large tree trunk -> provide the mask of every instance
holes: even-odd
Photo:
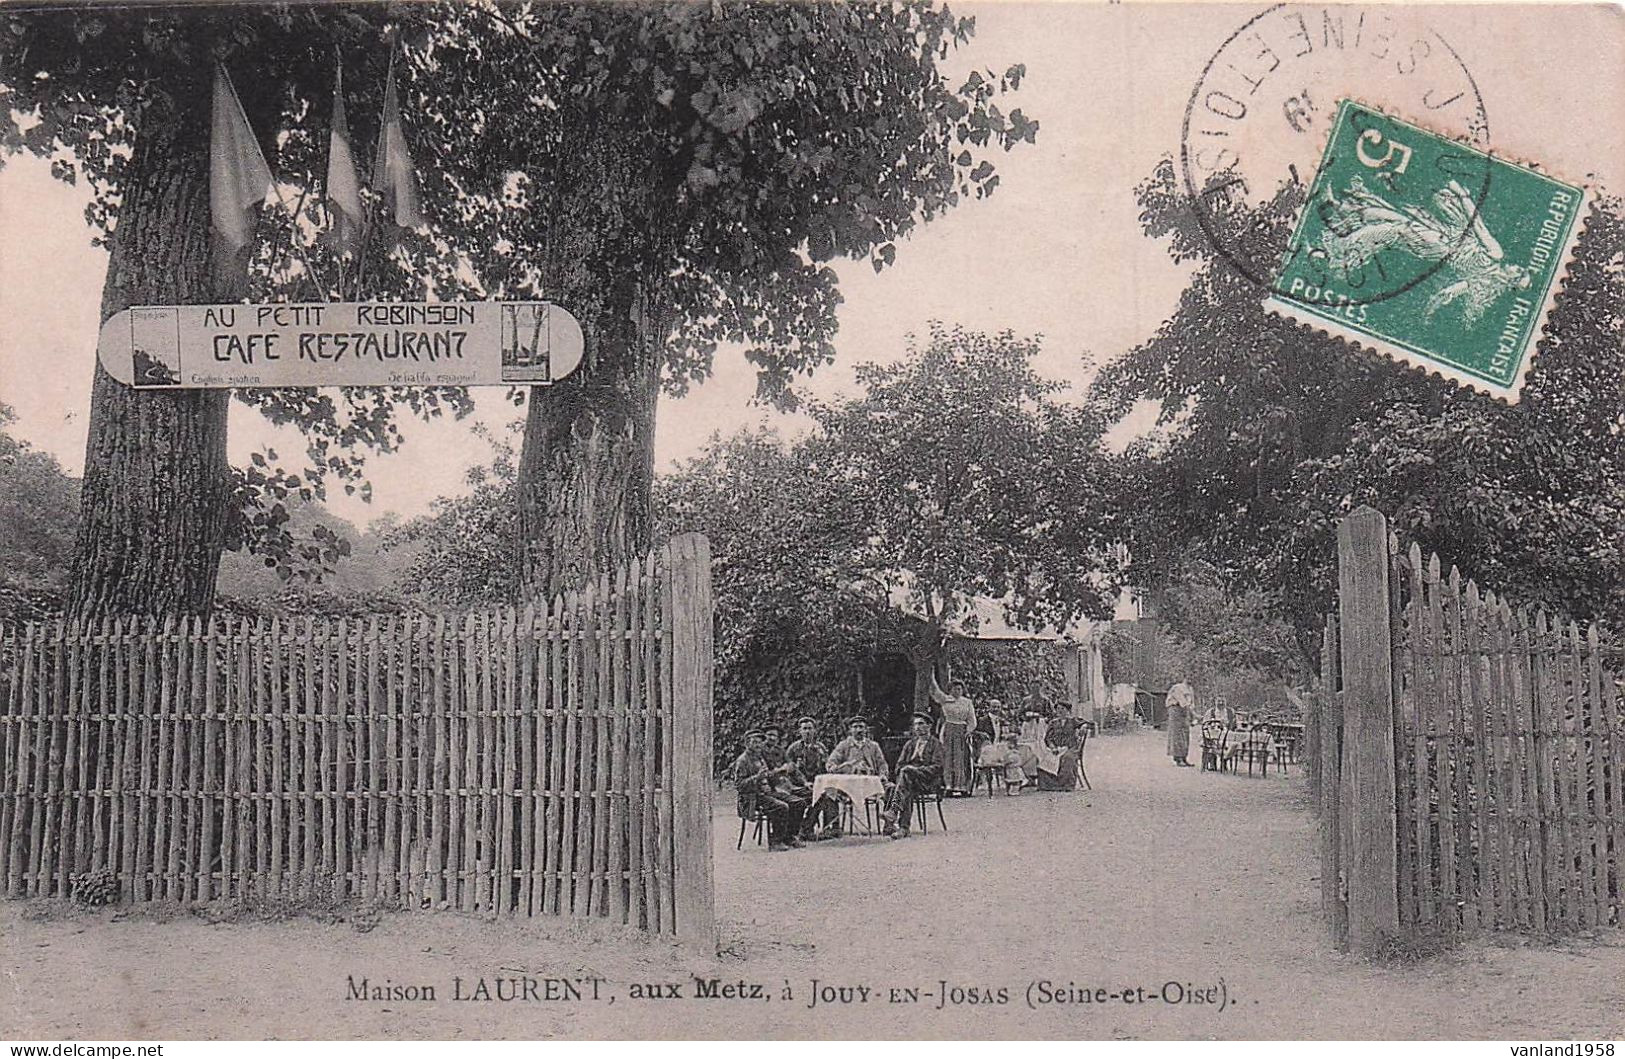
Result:
[[[551,182],[557,197],[548,207],[554,220],[542,269],[549,298],[578,316],[586,340],[583,363],[566,381],[531,390],[518,482],[518,539],[522,593],[552,595],[575,588],[618,562],[646,551],[652,544],[653,437],[662,358],[671,318],[663,296],[663,197],[671,191],[655,187],[650,161],[585,119],[564,138],[571,148],[559,155]]]
[[[95,371],[70,606],[78,615],[204,613],[211,607],[226,528],[231,488],[226,453],[227,391],[139,391],[115,381],[98,365]],[[102,306],[103,320],[132,305],[207,302],[218,296],[210,271],[208,184],[207,107],[195,107],[179,121],[140,131],[121,186],[123,200],[114,232]]]
[[[653,434],[659,385],[658,352],[663,330],[645,287],[633,278],[617,280],[607,296],[597,299],[599,311],[582,319],[587,351],[583,365],[566,382],[532,390],[519,473],[519,532],[523,590],[550,596],[576,587],[619,560],[646,552],[652,541]]]

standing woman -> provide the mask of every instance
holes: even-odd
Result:
[[[942,708],[940,738],[944,752],[943,782],[948,795],[969,795],[972,781],[971,734],[977,727],[977,717],[974,702],[964,692],[962,684],[956,680],[950,681],[949,689],[946,693],[938,686],[934,670],[931,675],[930,697]]]
[[[1190,767],[1188,760],[1191,721],[1196,705],[1195,691],[1188,683],[1181,681],[1168,690],[1166,698],[1166,718],[1168,741],[1168,752],[1177,767]]]

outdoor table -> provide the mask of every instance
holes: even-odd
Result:
[[[872,774],[850,773],[823,773],[815,777],[812,792],[812,804],[816,804],[821,796],[831,791],[838,791],[846,795],[854,806],[861,805],[867,800],[872,799],[877,802],[884,802],[884,783],[880,776]],[[866,831],[870,831],[866,814]]]
[[[1281,751],[1283,761],[1295,761],[1306,738],[1306,725],[1299,723],[1286,722],[1274,724],[1272,728]]]

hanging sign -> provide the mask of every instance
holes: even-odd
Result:
[[[408,303],[278,303],[131,307],[107,319],[100,332],[97,352],[104,368],[118,381],[143,389],[242,388],[273,387],[547,385],[569,374],[582,360],[584,344],[580,325],[569,312],[548,302],[490,302]]]

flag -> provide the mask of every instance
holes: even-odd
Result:
[[[219,250],[217,267],[233,274],[237,272],[236,260],[249,243],[253,233],[257,210],[272,187],[272,175],[223,65],[217,64],[213,95],[210,149],[210,213],[212,234]],[[223,273],[223,278],[237,278]]]
[[[331,244],[342,253],[358,253],[361,248],[364,214],[343,99],[341,67],[336,71],[326,184],[326,193],[331,219],[327,236]]]
[[[420,208],[416,178],[402,123],[394,76],[394,65],[392,59],[387,77],[382,120],[372,177],[372,186],[383,198],[386,208],[391,211],[394,224],[401,227],[415,227],[424,223]]]

